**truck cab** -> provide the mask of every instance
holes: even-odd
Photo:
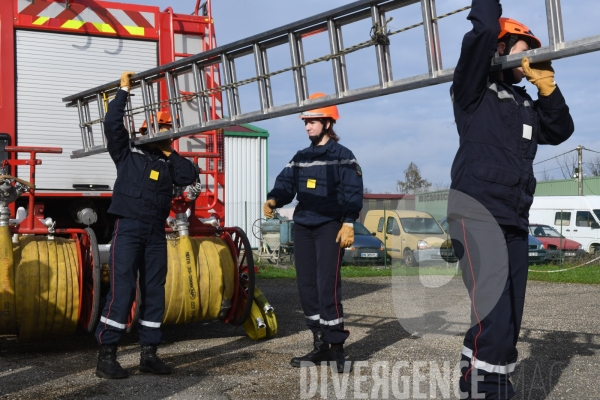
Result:
[[[548,225],[566,238],[580,243],[585,251],[591,254],[600,253],[600,196],[536,196],[531,207],[529,220],[531,224]]]
[[[440,254],[440,246],[448,237],[442,228],[432,215],[424,211],[402,210],[389,211],[385,210],[369,210],[365,217],[364,224],[367,229],[372,232],[385,244],[388,255],[397,259],[402,259],[407,266],[417,266],[424,263],[437,262],[444,262]]]

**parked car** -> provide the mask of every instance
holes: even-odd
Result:
[[[581,244],[584,251],[593,254],[600,250],[600,196],[596,195],[588,195],[584,196],[535,196],[530,211],[530,220],[546,226],[550,226],[570,240],[576,241]]]
[[[344,255],[342,259],[342,263],[347,264],[383,264],[384,262],[385,251],[384,244],[370,232],[359,222],[354,222],[354,242],[352,246],[345,249]]]
[[[381,210],[369,210],[365,217],[365,225],[369,231],[374,232],[377,237],[385,243],[389,256],[404,260],[406,266],[416,266],[425,263],[445,263],[440,252],[440,246],[447,240],[448,236],[431,214],[422,211],[404,210],[385,211]]]
[[[531,265],[531,263],[540,263],[545,261],[547,256],[547,251],[543,243],[531,235],[528,235],[528,261]]]
[[[549,225],[535,224],[530,224],[529,229],[530,234],[543,243],[543,244],[547,252],[546,260],[557,260],[561,258],[576,258],[584,255],[585,251],[580,243],[560,235],[561,234]]]
[[[528,237],[528,263],[537,263],[544,262],[547,257],[547,251],[542,241],[539,240],[530,234]],[[448,226],[447,217],[443,217],[445,218],[440,219],[439,223],[446,232],[448,231]]]

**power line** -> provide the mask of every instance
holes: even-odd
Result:
[[[592,150],[582,146],[582,149],[585,150],[600,154],[600,152],[598,151]]]
[[[560,154],[548,159],[538,162],[533,164],[534,166],[545,162],[548,161],[555,159],[559,157],[575,151],[577,151],[577,149],[573,149],[573,150],[568,151],[564,153]]]

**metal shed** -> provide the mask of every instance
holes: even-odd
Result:
[[[227,226],[238,226],[246,231],[250,240],[252,247],[258,247],[259,241],[252,233],[252,226],[254,222],[262,217],[262,205],[266,200],[267,186],[268,182],[267,143],[269,135],[268,131],[249,124],[245,124],[238,126],[227,127],[224,133],[225,137],[225,216]]]

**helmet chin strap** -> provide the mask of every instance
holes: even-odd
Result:
[[[514,72],[513,69],[507,69],[502,71],[504,81],[509,84],[515,84],[516,82],[516,80],[514,76]]]
[[[330,123],[329,127],[327,127],[327,119],[320,119],[320,121],[323,127],[322,132],[316,137],[309,136],[310,141],[315,145],[318,145],[321,141],[325,134],[328,133],[329,129],[330,129],[332,124]]]
[[[309,136],[309,138],[312,143],[312,144],[317,145],[320,143],[323,137],[326,133],[324,129],[318,136]]]

